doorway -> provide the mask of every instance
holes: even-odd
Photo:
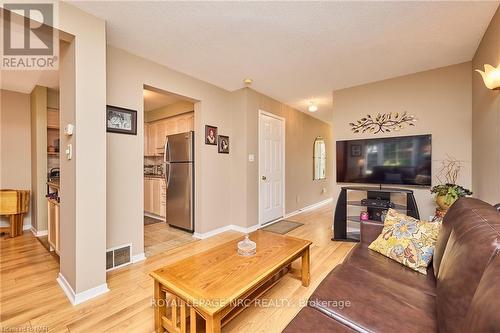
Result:
[[[194,189],[192,185],[194,181],[193,169],[194,157],[194,101],[183,97],[148,86],[144,86],[143,94],[144,102],[144,227],[144,241],[145,255],[148,257],[194,241],[192,234],[194,230]],[[186,153],[182,159],[182,163],[177,163],[179,149]],[[179,166],[187,166],[181,169],[190,172],[178,172]]]
[[[283,218],[285,213],[285,205],[284,201],[285,193],[285,119],[276,115],[260,110],[259,113],[259,209],[259,224],[264,225]]]

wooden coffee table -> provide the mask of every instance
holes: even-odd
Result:
[[[249,258],[237,255],[237,244],[243,237],[220,245],[157,270],[150,274],[154,279],[155,319],[156,332],[188,332],[196,333],[197,317],[205,319],[205,332],[220,332],[222,327],[248,306],[257,298],[269,289],[284,275],[290,270],[291,263],[297,259],[302,257],[302,285],[308,287],[310,278],[310,258],[309,253],[310,241],[259,230],[250,235],[250,239],[257,243],[257,253]]]

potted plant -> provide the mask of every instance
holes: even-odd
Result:
[[[432,188],[431,193],[436,193],[436,202],[440,209],[444,211],[448,210],[448,209],[455,201],[461,197],[466,197],[464,196],[473,195],[471,191],[459,185],[454,184],[450,183],[445,184],[437,185]]]
[[[457,179],[462,167],[460,161],[454,158],[449,157],[441,163],[442,165],[437,175],[437,177],[442,184],[432,187],[431,192],[436,194],[436,202],[442,212],[446,212],[453,203],[460,198],[473,194],[470,190],[456,184]]]

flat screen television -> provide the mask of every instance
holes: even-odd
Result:
[[[336,149],[337,183],[390,184],[421,186],[431,186],[431,170],[432,152],[431,135],[418,135],[416,136],[407,136],[383,138],[336,141]]]

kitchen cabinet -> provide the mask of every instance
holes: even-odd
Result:
[[[190,113],[187,117],[187,131],[194,131],[194,113]]]
[[[144,181],[144,211],[147,213],[156,215],[164,218],[166,215],[166,183],[164,178],[160,177],[149,177],[145,176]]]
[[[164,122],[165,122],[165,126],[166,134],[168,135],[172,134],[179,133],[177,130],[176,121],[175,119],[165,119]]]
[[[144,156],[148,156],[149,154],[149,150],[148,152],[149,146],[149,123],[144,123]]]
[[[158,130],[159,126],[157,122],[154,122],[149,124],[148,133],[148,156],[157,156],[156,151],[158,132]]]
[[[54,250],[59,256],[60,246],[60,218],[59,220],[60,214],[60,204],[56,201],[58,200],[48,199],[48,240],[51,250]]]
[[[160,215],[160,187],[161,179],[152,179],[152,213],[158,215]]]
[[[194,112],[190,112],[185,114],[163,119],[145,124],[144,135],[144,156],[163,156],[164,152],[165,139],[167,135],[177,134],[194,130]]]
[[[163,217],[166,217],[166,196],[167,192],[166,187],[166,182],[164,181],[162,181],[160,185],[160,213],[159,215]]]
[[[58,195],[60,187],[59,186],[59,182],[56,178],[47,183],[49,195],[47,197],[47,206],[48,238],[48,242],[50,246],[50,251],[55,251],[59,256],[60,252],[60,203]]]
[[[150,178],[145,177],[144,180],[144,211],[149,213],[152,212],[152,199],[151,195],[152,191],[152,179]]]
[[[178,117],[180,118],[176,119],[176,129],[178,133],[187,132],[188,130],[187,122],[187,118],[185,117]]]
[[[163,121],[159,121],[153,124],[156,126],[156,130],[155,145],[154,150],[155,156],[163,156],[164,152],[164,148],[166,140],[166,136],[169,135],[168,127],[168,121],[164,120]]]

